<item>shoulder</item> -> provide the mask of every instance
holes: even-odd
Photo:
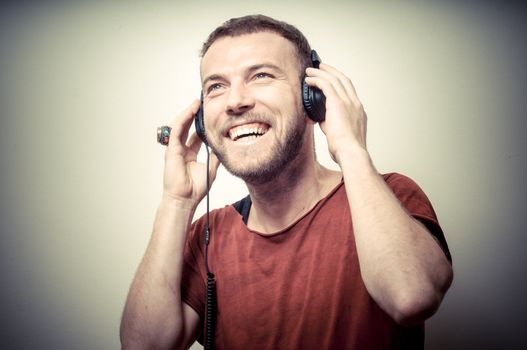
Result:
[[[422,219],[434,222],[438,222],[437,217],[431,202],[426,194],[416,182],[407,176],[397,173],[390,173],[382,175],[387,184],[400,202],[412,216]]]
[[[226,205],[224,207],[211,210],[210,213],[205,213],[200,216],[192,223],[191,230],[192,231],[200,230],[205,228],[208,220],[210,226],[215,226],[219,224],[224,224],[227,222],[232,222],[236,220],[241,220],[241,215],[237,207],[241,201]]]
[[[388,173],[382,175],[386,183],[391,189],[399,200],[404,203],[413,203],[419,206],[423,205],[427,206],[431,206],[429,199],[423,190],[414,180],[407,176],[396,172]]]
[[[435,211],[430,200],[418,184],[410,178],[404,175],[397,173],[390,173],[382,175],[385,181],[408,212],[412,216],[423,224],[428,230],[438,241],[449,261],[453,261],[442,229],[440,225]]]
[[[382,176],[387,184],[391,187],[419,187],[416,182],[409,177],[405,175],[395,172],[392,172],[388,173],[382,174]]]

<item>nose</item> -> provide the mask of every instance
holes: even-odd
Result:
[[[229,91],[226,106],[225,106],[227,114],[235,116],[240,115],[250,110],[254,107],[254,99],[247,87],[242,82],[237,84],[231,84]]]

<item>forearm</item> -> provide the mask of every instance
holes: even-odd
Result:
[[[374,168],[366,148],[367,116],[350,79],[335,68],[321,63],[320,69],[306,68],[306,83],[321,89],[326,97],[326,120],[319,125],[327,138],[329,152],[341,167],[351,212],[356,245],[362,278],[369,293],[379,306],[399,323],[414,323],[422,321],[433,313],[439,304],[452,279],[451,267],[441,249],[424,226],[409,216],[391,190]]]
[[[362,277],[368,291],[374,300],[391,316],[399,323],[408,324],[421,322],[435,312],[452,279],[451,267],[440,247],[424,226],[409,215],[382,178],[375,169],[368,154],[364,149],[356,148],[348,153],[339,155],[338,160],[343,172],[347,195],[351,211],[356,244]]]
[[[184,325],[183,310],[180,289],[183,260],[183,253],[186,237],[194,211],[193,206],[187,206],[165,198],[161,203],[157,211],[151,238],[143,258],[139,266],[131,286],[123,314],[121,325],[121,340],[123,348],[171,348],[183,337]]]

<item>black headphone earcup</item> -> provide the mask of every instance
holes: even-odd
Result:
[[[309,118],[318,123],[326,119],[326,98],[320,89],[315,88],[310,86],[306,84],[305,80],[302,80],[302,102]]]
[[[206,144],[207,144],[207,140],[206,136],[204,123],[203,108],[203,101],[202,101],[199,109],[195,116],[195,128],[196,132],[202,141]]]

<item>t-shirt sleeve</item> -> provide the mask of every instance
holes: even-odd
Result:
[[[411,179],[403,175],[396,173],[385,174],[384,177],[385,181],[392,190],[403,206],[404,206],[411,216],[420,221],[430,232],[434,236],[450,262],[453,262],[449,250],[448,245],[443,232],[431,203],[426,195],[420,187]]]
[[[199,220],[192,224],[187,240],[184,252],[184,256],[182,276],[181,289],[182,301],[186,303],[194,309],[199,314],[201,319],[204,317],[205,301],[206,280],[204,276],[204,263],[202,239],[202,235],[203,229],[202,220]]]

